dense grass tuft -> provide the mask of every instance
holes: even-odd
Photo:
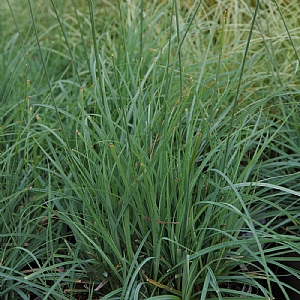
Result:
[[[56,0],[23,2],[7,0],[0,13],[1,38],[0,99],[0,183],[0,299],[7,299],[232,299],[296,299],[300,288],[289,279],[300,280],[299,255],[300,170],[299,59],[299,9],[296,1],[222,1],[108,1]]]

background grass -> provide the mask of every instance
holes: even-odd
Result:
[[[39,1],[20,2],[7,0],[1,12],[1,109],[0,148],[1,176],[0,233],[1,241],[0,264],[0,299],[179,299],[267,299],[274,296],[293,300],[299,292],[297,286],[279,276],[277,270],[299,280],[299,181],[300,174],[299,123],[299,35],[298,6],[296,2],[214,1],[197,2],[133,1]]]

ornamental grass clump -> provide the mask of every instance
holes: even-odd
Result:
[[[12,0],[7,0],[2,11],[1,26],[7,28],[2,38],[1,98],[0,159],[1,164],[0,207],[0,299],[7,299],[249,299],[296,299],[299,294],[299,198],[300,194],[299,93],[299,21],[291,16],[290,11],[299,11],[297,3],[235,1],[177,2],[150,1],[102,2],[73,0],[69,1],[42,1],[39,6],[31,0],[20,4]]]

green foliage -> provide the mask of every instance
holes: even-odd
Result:
[[[101,1],[59,0],[22,2],[7,0],[3,8],[0,25],[7,28],[1,40],[0,137],[0,240],[0,299],[96,299],[227,299],[268,299],[273,297],[275,283],[286,299],[291,299],[288,291],[291,287],[273,270],[278,267],[300,280],[299,262],[300,132],[299,101],[299,20],[291,18],[290,11],[300,11],[295,1],[287,5],[278,2],[265,3],[246,1],[201,1],[181,4],[175,1]]]

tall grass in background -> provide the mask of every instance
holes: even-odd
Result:
[[[0,227],[0,299],[159,299],[268,299],[281,294],[288,299],[300,292],[282,277],[275,275],[278,267],[299,280],[299,221],[300,172],[299,61],[299,9],[295,0],[288,4],[278,1],[183,1],[82,1],[78,0],[26,2],[7,0],[1,13],[1,36],[0,141],[1,182]]]

